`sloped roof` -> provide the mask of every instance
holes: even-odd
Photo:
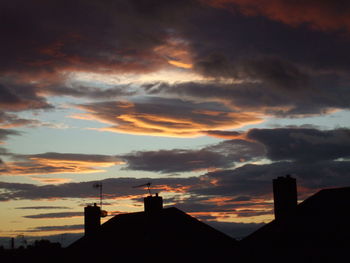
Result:
[[[292,251],[300,257],[318,257],[315,261],[324,259],[326,251],[350,247],[350,187],[325,189],[318,192],[298,205],[296,215],[280,220],[274,220],[256,231],[241,241],[245,250],[254,251],[264,254],[266,252],[270,256],[275,255],[277,259],[280,255],[279,252],[284,251]],[[300,258],[291,260],[297,260],[300,262]]]
[[[205,224],[176,208],[172,207],[163,209],[160,212],[151,214],[143,212],[123,214],[117,215],[102,225],[98,234],[91,237],[83,237],[71,245],[68,249],[71,251],[100,251],[101,255],[106,258],[111,258],[112,254],[125,258],[129,254],[141,260],[143,258],[154,257],[152,261],[161,256],[171,257],[172,259],[184,257],[191,257],[194,259],[211,257],[216,258],[222,257],[226,253],[231,253],[237,243],[238,242],[226,235]]]

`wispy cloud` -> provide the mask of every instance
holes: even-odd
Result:
[[[38,232],[55,231],[63,231],[78,230],[82,230],[84,229],[84,225],[61,225],[57,226],[41,226],[33,228],[24,231],[29,232]],[[62,235],[61,238],[62,240]]]
[[[33,210],[40,210],[57,209],[71,209],[70,207],[62,206],[27,206],[25,207],[16,207],[16,209]]]
[[[248,112],[235,112],[218,103],[198,103],[177,99],[167,99],[158,97],[154,97],[140,102],[130,102],[110,101],[79,105],[79,108],[89,112],[81,117],[96,120],[111,125],[101,130],[124,133],[148,135],[176,137],[193,137],[202,135],[202,131],[222,129],[237,128],[249,124],[257,123],[262,121],[258,115]]]
[[[55,213],[44,213],[32,215],[29,215],[23,216],[24,218],[39,219],[62,218],[66,218],[79,217],[83,216],[83,212],[59,212]]]
[[[6,167],[1,172],[2,174],[11,175],[31,175],[46,174],[69,173],[92,173],[104,171],[100,168],[121,164],[122,162],[115,157],[112,156],[100,155],[76,154],[66,153],[43,153],[45,154],[27,155],[16,155],[16,159],[24,159],[20,161],[7,162]],[[55,179],[44,178],[40,177],[33,177],[33,179],[48,183],[55,181]],[[59,180],[62,182],[63,178]]]

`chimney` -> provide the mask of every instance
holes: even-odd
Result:
[[[278,220],[283,218],[287,218],[295,214],[297,205],[297,194],[296,179],[291,177],[289,174],[284,177],[278,177],[277,179],[273,179],[273,185],[274,207],[275,219]]]
[[[96,203],[95,202],[93,206],[89,205],[84,208],[84,220],[85,236],[90,236],[96,234],[99,228],[101,223],[100,220],[101,215],[101,211],[100,207],[96,205]]]
[[[160,212],[163,208],[163,201],[162,197],[158,196],[158,194],[157,192],[155,196],[153,196],[151,195],[144,198],[144,211],[147,213],[155,213]]]

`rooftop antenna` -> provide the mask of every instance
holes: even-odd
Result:
[[[152,195],[150,190],[151,182],[147,182],[149,183],[139,185],[137,186],[133,186],[133,188],[138,188],[142,187],[147,186],[148,192],[151,197]]]
[[[102,182],[98,182],[93,184],[93,188],[97,188],[98,189],[99,187],[100,193],[100,207],[102,211],[102,201],[103,197],[102,194]]]
[[[102,182],[98,182],[93,184],[93,188],[99,188],[100,192],[100,205],[101,217],[106,217],[108,214],[108,212],[104,210],[102,210],[103,199],[102,190]]]

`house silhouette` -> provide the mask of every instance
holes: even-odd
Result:
[[[144,198],[144,211],[117,215],[100,226],[101,208],[96,205],[85,207],[85,235],[72,244],[68,248],[55,250],[17,250],[1,251],[0,256],[4,262],[22,262],[26,260],[30,262],[103,262],[107,261],[120,262],[223,262],[256,263],[261,262],[306,263],[347,262],[350,245],[350,187],[326,189],[320,191],[295,206],[295,199],[297,194],[295,190],[296,181],[289,176],[276,178],[273,185],[274,200],[279,200],[275,207],[279,212],[275,212],[276,218],[239,242],[189,215],[175,207],[163,208],[163,198],[157,195]],[[287,194],[283,189],[289,189]]]
[[[230,237],[174,207],[163,208],[162,199],[159,195],[144,198],[145,211],[141,212],[121,214],[115,216],[100,226],[96,229],[87,227],[93,232],[88,232],[81,238],[69,246],[66,250],[70,258],[74,258],[77,260],[92,260],[94,257],[97,260],[109,260],[113,259],[135,261],[140,260],[154,262],[201,262],[214,261],[225,262],[232,254],[238,242]],[[96,220],[92,219],[87,221],[95,225]],[[98,209],[98,206],[89,207],[89,210]]]
[[[350,247],[350,187],[344,187],[342,188],[325,189],[318,192],[297,205],[296,210],[287,217],[277,218],[240,241],[240,254],[241,262],[338,262],[344,262],[344,258],[348,258],[348,250]]]
[[[245,263],[266,262],[285,262],[289,263],[304,262],[344,262],[342,258],[347,256],[350,245],[350,187],[325,189],[318,192],[297,205],[296,200],[297,196],[295,179],[289,176],[273,179],[273,189],[275,204],[275,219],[262,227],[239,242],[174,207],[164,208],[162,198],[157,195],[144,198],[145,211],[141,212],[122,214],[115,216],[100,226],[96,211],[100,211],[98,206],[91,206],[85,210],[87,216],[96,218],[85,219],[85,223],[92,224],[86,228],[85,236],[76,241],[65,250],[69,260],[88,261],[97,260],[102,261],[106,260],[160,262],[235,262]]]

